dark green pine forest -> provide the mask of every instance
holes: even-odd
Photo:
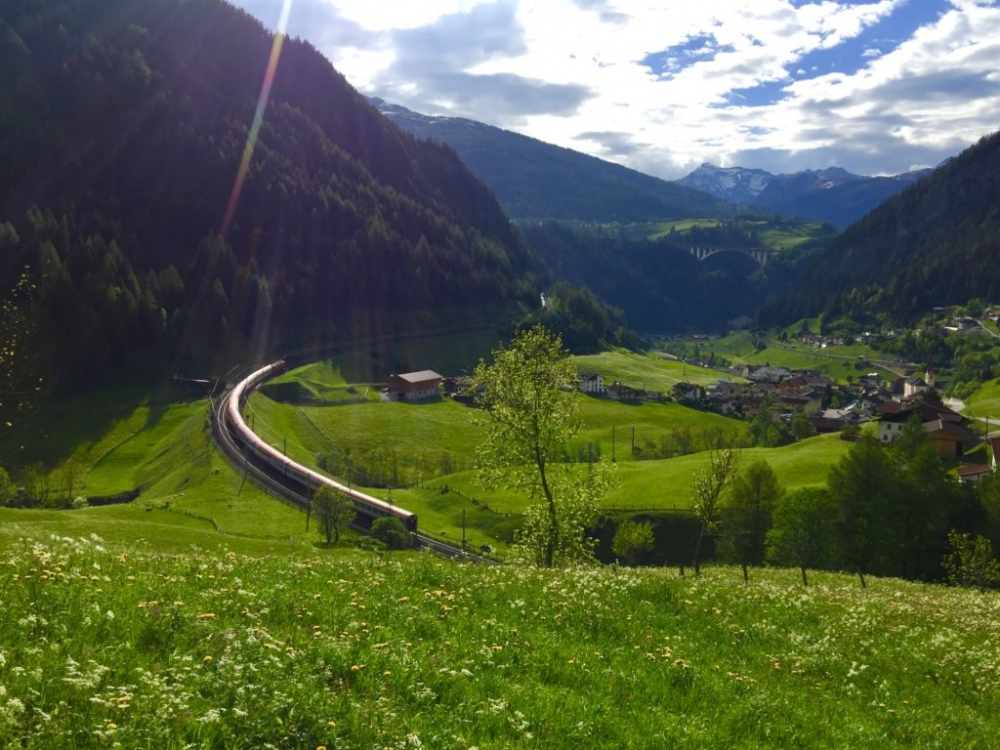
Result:
[[[1000,297],[999,253],[1000,135],[989,137],[886,203],[825,247],[826,235],[775,254],[765,270],[738,254],[722,254],[698,264],[685,250],[692,245],[760,247],[751,217],[733,217],[715,227],[693,226],[682,235],[627,233],[614,219],[689,217],[714,207],[655,187],[644,200],[634,174],[609,165],[603,187],[561,206],[543,202],[520,209],[528,217],[602,208],[612,223],[527,221],[515,229],[490,190],[474,177],[450,147],[402,132],[354,90],[313,47],[299,40],[284,39],[260,130],[251,128],[275,39],[258,21],[219,0],[0,0],[0,330],[2,391],[23,396],[43,387],[87,386],[117,371],[219,373],[238,362],[285,352],[530,319],[541,313],[539,293],[548,293],[547,321],[579,353],[601,341],[636,342],[628,327],[653,332],[705,330],[757,309],[763,323],[787,323],[811,315],[904,321],[933,306]],[[572,182],[584,163],[560,151],[566,173],[541,187]],[[244,179],[237,180],[252,130],[257,134]]]
[[[791,293],[771,300],[761,309],[764,322],[785,322],[821,313],[831,318],[844,316],[859,324],[878,319],[904,324],[911,322],[935,306],[963,304],[974,298],[992,301],[1000,299],[1000,148],[1000,132],[989,135],[923,179],[888,200],[837,237]]]
[[[642,331],[683,331],[716,326],[747,311],[753,312],[765,281],[753,261],[738,255],[722,256],[711,263],[712,269],[708,269],[687,251],[687,247],[668,238],[657,240],[630,240],[608,236],[596,228],[549,221],[523,224],[524,236],[556,276],[573,284],[593,290],[597,295],[623,310],[629,323]],[[749,239],[741,237],[740,246],[753,246]]]
[[[17,308],[5,324],[46,384],[87,383],[137,362],[178,371],[209,370],[257,353],[369,338],[374,335],[433,331],[505,320],[539,302],[538,264],[488,190],[473,178],[451,149],[406,135],[376,112],[313,47],[299,40],[284,40],[270,98],[230,225],[223,226],[273,45],[273,37],[254,18],[218,0],[3,0],[0,7],[0,290]]]

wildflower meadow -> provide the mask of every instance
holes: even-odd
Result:
[[[1000,732],[1000,596],[875,578],[864,591],[852,577],[817,572],[808,590],[800,585],[797,571],[763,570],[745,586],[738,568],[707,567],[700,578],[679,578],[674,570],[585,567],[560,570],[454,564],[423,554],[384,554],[353,551],[253,558],[225,552],[160,553],[111,544],[94,535],[78,538],[41,533],[31,540],[0,535],[0,746],[33,748],[621,748],[989,748]]]

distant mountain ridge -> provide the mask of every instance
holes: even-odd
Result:
[[[794,215],[825,222],[844,228],[860,219],[883,201],[927,175],[934,170],[924,169],[893,176],[871,177],[857,175],[838,167],[776,175],[764,170],[739,167],[718,167],[705,162],[677,183],[706,192],[729,203],[758,205],[783,214]]]
[[[754,203],[758,197],[774,179],[774,175],[764,170],[739,167],[719,167],[706,162],[677,182],[688,187],[706,192],[729,203]]]
[[[471,172],[491,188],[508,216],[524,220],[552,219],[588,222],[634,222],[693,218],[725,218],[734,215],[735,209],[724,201],[695,189],[658,178],[578,152],[468,119],[424,115],[373,97],[371,103],[401,128],[418,137],[440,141],[452,147],[459,155]]]
[[[919,181],[890,198],[835,239],[792,293],[768,305],[761,315],[770,322],[788,322],[822,313],[832,316],[845,316],[859,323],[885,316],[902,323],[912,322],[935,306],[966,303],[974,298],[990,301],[1000,300],[1000,271],[996,262],[1000,255],[1000,131],[984,138]]]

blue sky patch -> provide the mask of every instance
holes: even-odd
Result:
[[[934,21],[952,6],[947,0],[910,0],[892,13],[875,24],[864,29],[858,36],[851,38],[832,48],[815,50],[805,55],[798,61],[789,66],[789,73],[798,78],[810,78],[837,72],[850,76],[865,68],[872,60],[893,50],[905,41],[911,38],[917,29]],[[796,2],[796,8],[809,3]]]
[[[731,45],[719,45],[714,34],[700,34],[688,38],[684,43],[669,47],[659,52],[652,53],[647,55],[638,62],[649,69],[652,73],[663,80],[668,80],[684,69],[698,62],[706,61],[714,59],[716,55],[722,52],[732,52],[735,48]]]
[[[716,108],[723,108],[731,106],[758,107],[772,105],[784,99],[787,95],[784,89],[789,84],[788,80],[764,82],[753,87],[731,89],[725,96],[725,103],[709,105]]]

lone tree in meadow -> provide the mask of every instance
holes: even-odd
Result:
[[[579,432],[577,377],[575,366],[562,346],[561,339],[539,325],[516,335],[508,346],[494,350],[492,365],[481,361],[470,378],[477,403],[482,409],[476,416],[487,432],[476,456],[481,482],[488,488],[504,487],[527,493],[530,499],[542,501],[528,507],[517,540],[519,549],[533,562],[547,567],[592,556],[593,544],[585,532],[596,520],[598,499],[611,484],[611,466],[602,460],[583,469],[562,463],[566,442]]]
[[[729,448],[720,450],[712,450],[709,456],[709,465],[695,474],[692,489],[692,507],[699,522],[699,531],[695,548],[693,565],[696,575],[700,575],[700,555],[704,538],[716,535],[721,514],[722,502],[724,494],[736,475],[739,465],[740,455],[738,451]]]
[[[346,531],[355,518],[355,513],[351,498],[326,486],[317,490],[312,499],[312,505],[319,525],[319,529],[325,538],[327,545],[338,544],[342,533]]]

